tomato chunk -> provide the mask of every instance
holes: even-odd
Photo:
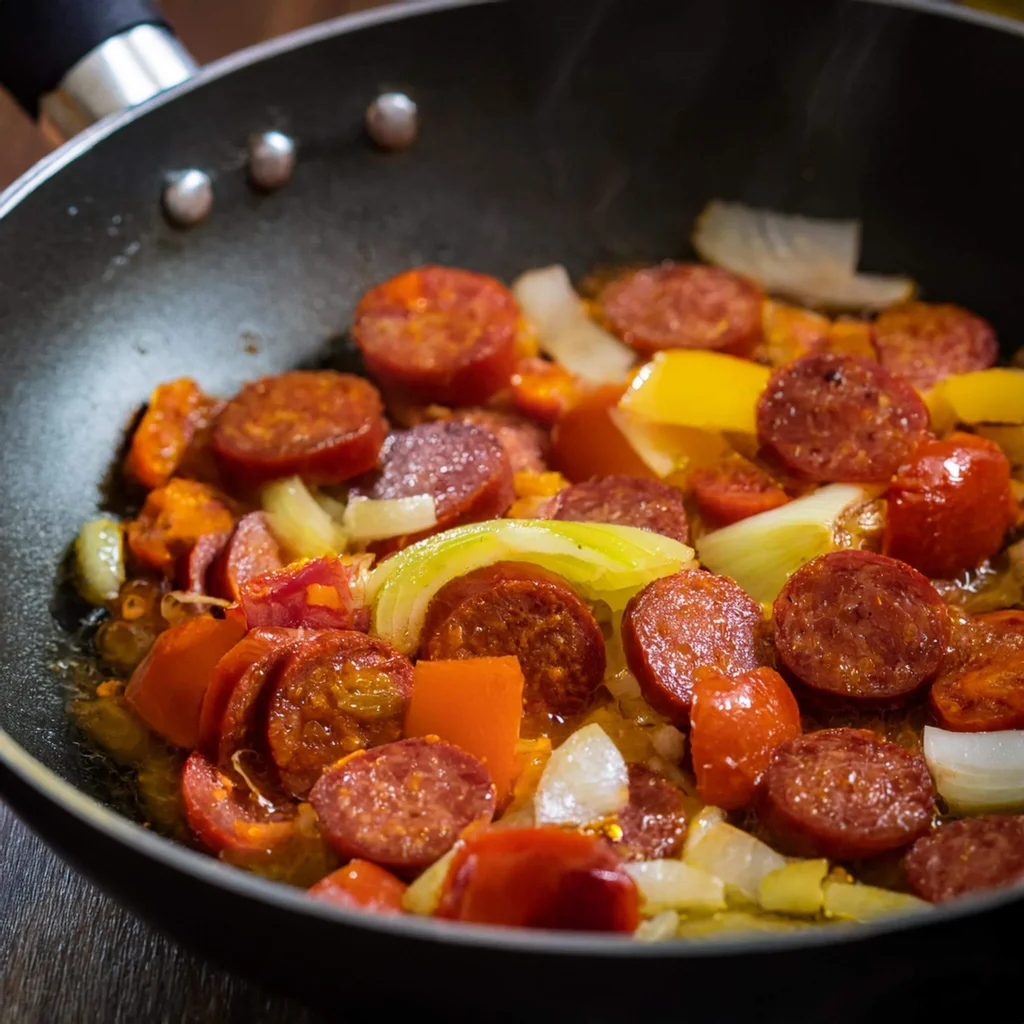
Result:
[[[933,685],[931,692],[931,707],[939,725],[948,730],[970,732],[1024,729],[1024,653],[1023,634],[1006,631],[991,644],[983,647],[964,666],[945,673]]]
[[[800,712],[795,697],[782,677],[771,668],[764,667],[732,677],[713,669],[701,670],[694,685],[690,738],[692,757],[699,796],[706,802],[731,811],[750,804],[759,778],[768,767],[772,754],[778,745],[801,734]]]
[[[527,358],[518,363],[511,378],[513,404],[519,413],[546,426],[551,426],[573,405],[578,396],[576,378],[560,364],[539,358]]]
[[[621,859],[604,840],[551,828],[487,830],[468,839],[455,855],[445,883],[437,913],[439,917],[487,924],[561,930],[632,932],[638,924],[638,895],[635,884],[623,868]]]
[[[332,872],[306,891],[310,897],[339,906],[385,914],[397,914],[402,912],[402,898],[407,887],[403,882],[386,870],[368,861],[356,859],[344,867]]]
[[[903,560],[932,578],[949,578],[966,569],[973,568],[997,552],[1016,514],[1010,486],[1010,464],[996,443],[976,435],[956,433],[942,440],[930,439],[921,445],[910,462],[899,469],[887,492],[888,511],[883,539],[884,554]]]
[[[788,495],[763,472],[752,464],[738,459],[713,467],[698,469],[691,475],[690,482],[695,500],[702,517],[709,526],[721,527],[786,504],[790,500]]]

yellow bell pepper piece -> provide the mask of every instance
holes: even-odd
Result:
[[[938,386],[922,394],[924,400],[929,412],[931,429],[936,435],[941,437],[953,431],[957,423],[957,413],[943,391]]]
[[[645,464],[662,478],[670,478],[673,485],[684,483],[687,477],[697,468],[717,464],[731,451],[730,447],[720,433],[688,427],[649,421],[625,409],[617,407],[609,410],[609,417]]]
[[[983,423],[1024,424],[1024,370],[1002,367],[951,376],[937,385],[933,391],[938,393],[952,408],[958,422],[969,424]]]
[[[868,885],[828,880],[824,885],[824,897],[823,910],[826,917],[866,922],[894,914],[927,910],[932,905],[913,896]]]
[[[621,409],[654,422],[721,432],[756,433],[756,404],[772,373],[768,368],[746,360],[714,352],[699,350],[676,350],[658,353],[636,376],[619,403]]]

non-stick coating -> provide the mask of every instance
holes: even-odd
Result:
[[[68,782],[102,796],[66,725],[65,696],[49,668],[65,637],[52,609],[54,581],[66,546],[102,500],[101,486],[126,425],[157,381],[188,373],[212,391],[229,392],[244,379],[299,364],[350,361],[343,337],[355,301],[367,285],[426,260],[465,266],[509,278],[524,268],[560,261],[576,275],[600,263],[687,256],[689,225],[706,199],[719,196],[811,214],[861,217],[865,225],[864,270],[912,273],[928,297],[959,302],[993,319],[1009,352],[1024,339],[1024,306],[1019,302],[1024,41],[1014,33],[877,4],[754,0],[525,0],[459,8],[397,21],[373,16],[359,34],[320,32],[311,43],[210,79],[131,121],[40,184],[0,222],[0,487],[0,596],[0,726],[31,755]],[[494,936],[470,950],[374,930],[354,936],[330,913],[297,915],[294,900],[193,864],[194,858],[148,844],[132,850],[60,810],[6,772],[0,778],[9,799],[62,851],[160,924],[266,979],[268,962],[302,965],[294,984],[311,995],[337,993],[334,960],[342,947],[367,977],[431,989],[440,1000],[484,998],[484,990],[573,999],[586,984],[592,1001],[661,1001],[667,986],[728,985],[741,960],[683,947],[632,951],[612,992],[596,987],[586,960],[598,947],[569,943],[561,957],[535,957],[512,935],[519,952],[496,959]],[[999,932],[1021,916],[1006,902],[997,911],[856,943],[741,957],[761,999],[791,991],[792,969],[813,980],[800,1002],[837,1020],[852,1006],[871,1006],[886,986],[926,985],[956,970],[990,984],[1017,971]],[[362,110],[380,88],[407,89],[420,102],[424,131],[414,150],[393,156],[373,150],[362,133]],[[241,150],[248,132],[274,125],[294,133],[302,146],[296,178],[280,193],[259,197],[246,184]],[[208,224],[184,233],[166,225],[157,204],[164,172],[191,165],[216,172],[216,208]],[[520,988],[498,971],[528,969],[537,984]],[[835,996],[858,976],[856,1001]]]

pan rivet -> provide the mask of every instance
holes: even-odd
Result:
[[[163,205],[168,218],[174,223],[180,226],[193,226],[204,220],[212,210],[213,202],[213,190],[211,178],[206,172],[196,169],[190,169],[171,173],[167,177],[163,195]]]
[[[260,189],[273,190],[282,187],[291,177],[295,169],[296,157],[296,148],[294,140],[279,131],[268,131],[252,135],[248,141],[249,173],[251,182]]]
[[[368,106],[366,113],[366,124],[368,132],[375,143],[385,149],[393,150],[406,148],[415,141],[419,128],[418,109],[416,103],[406,94],[398,92],[388,92],[380,95]]]

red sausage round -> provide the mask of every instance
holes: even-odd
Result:
[[[624,274],[604,287],[599,298],[604,317],[613,331],[641,354],[646,356],[665,349],[710,349],[741,355],[747,355],[762,338],[763,294],[752,283],[725,270],[705,265],[664,263],[660,265]]]
[[[623,832],[614,848],[624,860],[631,861],[679,857],[686,837],[687,825],[684,796],[678,788],[642,765],[629,764],[629,804],[617,814],[617,823]]]
[[[765,454],[794,475],[814,481],[885,482],[928,435],[929,413],[923,401],[911,386],[866,357],[835,354],[811,354],[794,361],[773,374],[757,405],[757,434]]]
[[[934,811],[934,795],[931,777],[923,758],[866,730],[839,728],[808,733],[779,746],[759,788],[758,816],[788,850],[800,856],[823,856],[842,861],[856,860],[907,846],[928,831]]]
[[[177,573],[179,586],[188,592],[200,594],[209,594],[209,578],[210,570],[231,536],[229,531],[204,534],[197,539],[191,550],[180,559]]]
[[[519,415],[482,409],[456,411],[455,418],[462,422],[472,424],[488,430],[498,438],[508,455],[513,474],[525,471],[539,473],[547,470],[547,458],[550,446],[549,432]]]
[[[711,527],[722,527],[788,503],[790,497],[762,471],[750,463],[735,461],[716,467],[698,469],[690,477],[690,484],[696,504],[703,520]]]
[[[252,488],[277,478],[299,475],[313,484],[327,485],[341,482],[373,468],[386,433],[381,397],[371,383],[357,376],[330,371],[294,371],[248,383],[224,408],[213,432],[212,447],[224,477],[236,487]]]
[[[896,706],[937,677],[951,632],[947,607],[927,579],[905,563],[865,550],[842,550],[819,556],[794,573],[774,602],[775,646],[784,667],[814,694],[835,699]]]
[[[261,512],[252,512],[241,518],[211,569],[209,580],[210,591],[233,602],[240,599],[240,584],[251,578],[272,570],[281,568],[285,562],[280,546],[271,531],[267,516]]]
[[[916,841],[904,860],[906,875],[912,887],[924,898],[932,902],[942,902],[972,893],[1002,888],[1017,884],[1024,880],[1024,815],[986,815],[947,823]]]
[[[667,536],[686,544],[689,540],[689,528],[681,491],[658,481],[627,476],[604,476],[564,488],[550,500],[546,514],[550,519],[583,522],[606,523],[636,527]]]
[[[267,710],[267,743],[286,790],[298,797],[305,797],[326,767],[355,750],[396,740],[400,735],[412,684],[412,664],[385,641],[356,631],[328,630],[294,651],[279,672],[271,690]]]
[[[731,580],[702,570],[686,570],[653,582],[638,593],[627,606],[622,623],[622,640],[628,667],[638,681],[646,701],[681,728],[688,730],[694,680],[700,667],[712,666],[731,676],[752,670],[763,663],[759,633],[762,626],[761,608]]]
[[[339,855],[406,870],[424,868],[446,853],[468,826],[489,823],[494,813],[495,790],[485,766],[476,758],[453,745],[434,738],[412,738],[361,751],[325,771],[310,793],[310,801],[317,812],[324,836]]]
[[[439,590],[428,607],[421,642],[421,656],[431,660],[517,655],[524,677],[524,709],[529,716],[565,718],[583,711],[604,678],[606,660],[604,636],[589,607],[562,578],[527,563],[505,562],[486,567],[454,579]]]
[[[887,490],[888,507],[883,538],[883,550],[935,578],[951,578],[963,570],[973,568],[999,551],[1006,533],[1017,516],[1011,489],[1011,467],[1001,448],[992,441],[976,435],[956,433],[943,439],[928,439],[899,470]]]
[[[357,305],[352,333],[371,375],[387,387],[395,388],[418,401],[454,405],[480,404],[509,382],[515,360],[515,341],[521,314],[512,293],[494,278],[465,270],[427,265],[396,276],[368,291]]]
[[[875,323],[875,339],[879,361],[887,371],[905,380],[919,390],[925,391],[950,375],[985,369],[994,365],[998,357],[998,344],[994,330],[988,322],[955,305],[909,302],[891,307],[880,314]]]

